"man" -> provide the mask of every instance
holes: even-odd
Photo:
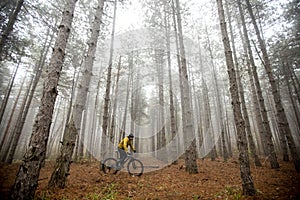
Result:
[[[120,157],[122,166],[124,163],[124,161],[127,156],[127,153],[129,153],[128,146],[130,146],[130,150],[134,152],[136,152],[136,151],[133,145],[133,139],[134,137],[132,133],[129,134],[129,135],[122,139],[120,143],[118,145],[118,150]]]

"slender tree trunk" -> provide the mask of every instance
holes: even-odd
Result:
[[[210,132],[211,136],[211,141],[213,145],[214,145],[210,155],[211,156],[211,160],[213,160],[213,161],[218,157],[217,150],[217,146],[215,140],[215,136],[213,131]],[[207,36],[208,48],[210,55],[210,62],[212,67],[213,65],[213,69],[215,68],[214,65],[212,51],[210,45],[210,39],[208,35],[207,27],[205,27],[206,34]],[[220,113],[218,113],[219,117],[218,115],[218,119],[220,122],[220,115],[221,117]],[[216,84],[216,79],[214,74],[214,81]],[[218,142],[219,146],[221,144],[219,140]],[[213,130],[212,127],[211,125],[211,130]],[[211,119],[210,122],[211,123],[212,123]],[[221,146],[220,149],[222,148]],[[214,69],[213,71],[215,71]],[[219,93],[218,91],[217,93]],[[206,86],[207,88],[207,85]]]
[[[282,62],[282,69],[284,76],[284,78],[286,85],[287,86],[290,99],[294,113],[294,115],[296,119],[296,126],[298,131],[298,137],[300,136],[300,132],[299,131],[300,127],[300,123],[299,108],[297,107],[297,103],[295,101],[293,93],[289,80],[292,80],[293,82],[293,78],[289,72],[289,67],[287,61],[286,63]]]
[[[202,89],[204,105],[204,132],[205,134],[209,134],[208,139],[208,145],[210,149],[210,152],[209,152],[211,160],[214,162],[217,156],[217,155],[215,146],[214,141],[211,117],[211,113],[209,97],[208,92],[208,88],[202,74]]]
[[[273,98],[275,103],[277,114],[277,120],[279,124],[279,133],[286,137],[296,171],[300,173],[300,158],[297,152],[296,146],[288,123],[287,117],[284,110],[281,99],[279,90],[278,90],[274,76],[272,70],[271,65],[267,51],[265,43],[260,34],[251,5],[249,1],[250,0],[246,0],[247,8],[249,12],[254,28],[257,37],[261,50],[263,57],[263,64],[267,73],[272,92]]]
[[[228,146],[228,151],[229,157],[233,157],[232,147],[231,134],[228,115],[227,108],[225,111],[225,116],[226,120],[225,129],[227,130],[226,133],[228,134],[226,134]]]
[[[299,98],[299,94],[300,93],[297,88],[295,82],[292,71],[290,70],[292,70],[290,66],[288,61],[283,61],[282,65],[283,71],[285,75],[285,77],[286,83],[288,87],[291,100],[295,114],[296,119],[297,123],[298,130],[300,130],[300,113],[299,108],[295,105],[297,105],[297,101],[295,101],[293,95],[294,97],[293,92],[296,94],[297,98]],[[298,131],[298,137],[300,137],[300,133]],[[291,83],[288,81],[291,80]],[[300,103],[300,99],[299,99],[299,103]],[[292,87],[293,85],[293,89]],[[293,90],[294,87],[294,91]]]
[[[170,125],[171,133],[171,141],[173,145],[171,149],[172,152],[168,152],[170,155],[171,153],[171,158],[177,158],[177,153],[178,155],[177,149],[177,145],[175,141],[179,140],[178,139],[178,137],[176,125],[175,112],[174,100],[173,93],[173,87],[172,76],[171,67],[172,63],[171,63],[170,44],[170,26],[168,21],[166,19],[166,23],[167,22],[165,27],[166,35],[167,56],[168,71],[169,87],[169,107],[170,117],[171,127]],[[171,160],[173,161],[172,164],[176,164],[178,163],[177,159],[175,160]]]
[[[197,157],[199,158],[200,153],[201,149],[201,147],[203,144],[203,139],[201,115],[200,105],[200,100],[199,93],[198,95],[196,89],[195,84],[196,86],[193,75],[192,73],[192,88],[194,95],[193,102],[194,100],[194,109],[195,123],[197,128],[196,129],[196,137],[198,142],[198,146],[197,147],[198,153]]]
[[[225,161],[228,159],[228,153],[225,142],[225,132],[224,128],[223,111],[220,97],[221,95],[220,90],[218,82],[218,77],[217,79],[216,71],[215,67],[214,60],[210,43],[210,39],[207,30],[206,31],[208,45],[208,49],[210,54],[210,58],[213,74],[214,84],[214,88],[216,93],[215,95],[217,100],[217,104],[216,108],[217,110],[220,127],[221,135],[221,140],[219,140],[220,150],[221,154],[222,154]]]
[[[182,73],[182,69],[181,64],[182,66],[180,53],[179,46],[179,34],[177,26],[176,13],[177,13],[176,8],[174,1],[175,0],[172,0],[172,19],[174,28],[175,38],[176,52],[176,56],[179,74],[179,80],[180,98],[183,99],[184,99],[183,90],[183,82]],[[182,126],[185,124],[185,120],[186,121],[184,113],[185,113],[185,106],[183,106],[183,101],[180,102],[181,110],[181,120]],[[180,147],[180,141],[178,141],[178,150]],[[182,148],[185,149],[185,143],[183,143]],[[183,129],[183,127],[182,130],[184,133]],[[177,122],[179,121],[177,120],[176,120]],[[178,137],[179,139],[179,136]]]
[[[155,52],[155,60],[157,73],[158,83],[158,99],[159,109],[158,111],[159,115],[157,123],[158,125],[159,130],[157,130],[157,150],[159,150],[158,158],[164,161],[168,158],[165,151],[166,141],[165,119],[165,117],[164,106],[165,108],[164,99],[164,57],[163,59],[164,54],[164,50],[160,49],[156,49]]]
[[[49,133],[54,106],[57,95],[57,87],[64,59],[66,45],[70,34],[75,6],[77,0],[73,0],[68,2],[64,11],[63,12],[63,17],[59,29],[57,38],[54,47],[48,70],[48,74],[44,84],[43,95],[41,101],[41,105],[36,117],[35,123],[33,127],[33,130],[28,149],[25,154],[12,189],[11,198],[14,199],[33,199],[37,188],[39,173],[45,158]]]
[[[84,67],[82,67],[85,61],[86,49],[85,49],[82,51],[83,55],[81,56],[81,60],[79,65],[77,61],[74,61],[74,66],[78,66],[78,70],[79,69],[77,73],[75,71],[76,75],[75,82],[73,82],[71,98],[69,107],[71,110],[69,111],[71,111],[74,106],[73,102],[75,95],[75,90],[78,84],[80,76],[80,70]],[[77,134],[76,138],[76,142],[74,156],[74,161],[76,162],[80,160],[83,156],[83,140],[80,136],[82,135],[78,134]],[[69,112],[68,115],[64,130],[64,132],[72,116],[72,114],[73,113]],[[84,114],[84,110],[82,114],[81,113],[82,117]],[[62,137],[63,139],[63,134],[65,133],[62,133]],[[80,126],[81,128],[81,125]]]
[[[14,137],[18,137],[15,134],[16,130],[21,126],[21,123],[22,115],[26,105],[30,91],[30,89],[33,83],[33,76],[32,76],[23,98],[22,103],[19,110],[18,116],[15,123],[15,126],[12,132],[9,136],[7,143],[7,144],[3,150],[2,156],[3,155],[5,156],[1,158],[2,163],[3,162],[7,162],[7,158],[9,157],[10,148],[11,150],[12,146],[15,146],[16,149],[16,145],[13,145]]]
[[[119,141],[121,141],[121,139],[125,137],[126,127],[126,123],[128,107],[130,91],[130,85],[131,79],[133,75],[132,73],[133,63],[133,53],[132,53],[128,56],[129,74],[128,72],[127,85],[126,97],[125,108],[124,115],[123,115],[121,131],[119,137]]]
[[[35,91],[40,79],[43,69],[45,65],[46,57],[48,53],[54,37],[54,32],[50,37],[50,39],[48,45],[47,44],[48,40],[48,36],[50,32],[50,30],[48,30],[47,37],[45,41],[43,49],[39,59],[39,61],[36,65],[35,70],[35,75],[28,88],[28,92],[26,93],[26,97],[23,102],[20,112],[18,116],[17,123],[14,129],[13,134],[13,139],[10,145],[10,149],[6,160],[8,163],[12,163],[15,152],[22,133],[23,128],[30,108],[34,95]]]
[[[115,26],[116,16],[117,4],[117,0],[115,0],[114,3],[113,25],[111,35],[110,54],[108,66],[107,78],[105,95],[104,102],[103,120],[102,125],[102,138],[104,139],[108,134],[109,114],[110,96],[111,86],[111,82],[112,64],[113,56],[114,42]],[[105,156],[106,146],[105,140],[102,140],[102,147],[101,152],[105,153],[102,155]]]
[[[261,136],[265,142],[264,145],[265,153],[268,157],[270,161],[271,167],[272,168],[274,169],[279,168],[279,163],[277,162],[277,158],[272,139],[272,134],[269,123],[267,115],[267,110],[265,106],[264,99],[263,97],[259,79],[258,77],[256,65],[255,65],[253,56],[249,39],[245,22],[244,16],[242,12],[241,2],[242,1],[238,0],[238,5],[242,22],[243,29],[246,42],[249,59],[252,69],[252,73],[249,78],[254,77],[255,85],[257,93],[258,103],[260,108],[261,114],[261,118],[259,118],[258,113],[260,113],[258,107],[257,108],[256,112],[257,118],[258,120],[262,120],[263,126],[261,127],[263,132],[262,131]]]
[[[71,118],[66,127],[63,138],[61,150],[60,154],[56,161],[55,167],[50,180],[48,184],[49,187],[57,187],[64,188],[66,183],[67,176],[69,175],[69,171],[76,140],[78,133],[83,132],[80,128],[81,128],[82,113],[85,110],[86,102],[90,83],[92,74],[93,66],[97,44],[97,42],[100,30],[100,26],[102,21],[102,16],[103,12],[104,0],[98,0],[98,5],[96,11],[94,20],[92,26],[92,33],[90,38],[88,42],[88,47],[87,56],[84,62],[83,74],[81,78],[75,102],[74,110],[72,114]]]
[[[204,137],[204,120],[205,118],[202,114],[204,110],[203,108],[204,98],[204,94],[201,95],[201,91],[198,91],[197,100],[198,98],[197,109],[198,113],[197,114],[199,118],[198,121],[198,134],[199,150],[198,154],[200,157],[200,158],[204,159],[204,154],[203,156],[202,152],[205,152]],[[201,78],[204,79],[203,70],[203,63],[201,47],[199,44],[199,62],[201,73]],[[200,41],[198,37],[198,39],[200,45]]]
[[[116,86],[114,93],[114,101],[113,105],[111,125],[110,132],[110,140],[113,141],[115,140],[116,136],[117,135],[115,130],[116,120],[117,105],[118,101],[118,95],[117,97],[118,93],[119,81],[120,76],[121,62],[121,55],[119,58],[117,73],[116,82],[115,84]]]
[[[14,71],[11,79],[8,86],[3,100],[1,105],[0,112],[0,123],[4,124],[2,120],[5,112],[6,106],[7,108],[7,103],[9,99],[10,93],[11,95],[12,88],[14,84],[14,81],[16,76],[21,62],[21,58],[20,57],[17,65]]]
[[[0,61],[1,63],[2,59],[4,47],[6,45],[7,41],[8,38],[13,29],[13,27],[17,19],[18,15],[19,14],[24,3],[24,0],[18,0],[18,1],[15,8],[11,14],[10,14],[8,23],[5,30],[3,32],[0,39]]]
[[[138,126],[136,126],[136,122],[138,125],[140,122],[140,117],[138,113],[140,109],[141,97],[141,90],[140,86],[141,82],[140,83],[141,77],[141,75],[140,68],[138,68],[137,67],[135,80],[133,80],[134,78],[134,76],[132,76],[131,85],[132,90],[131,97],[131,105],[130,110],[131,114],[130,129],[130,133],[134,133],[137,134],[138,132]],[[159,134],[160,133],[156,134],[159,135]]]
[[[3,162],[6,156],[7,155],[3,154],[2,149],[5,142],[6,142],[6,145],[10,146],[9,145],[8,143],[7,145],[7,137],[9,136],[9,132],[11,125],[12,119],[13,121],[13,116],[16,110],[16,109],[19,99],[20,98],[24,83],[26,79],[24,78],[22,81],[20,88],[15,100],[12,110],[10,114],[9,121],[8,119],[7,125],[5,129],[4,134],[1,140],[0,147],[1,154],[0,157]],[[27,72],[26,71],[25,78],[27,74]]]
[[[214,142],[214,138],[212,128],[211,117],[211,113],[209,97],[207,84],[206,83],[204,79],[204,72],[202,56],[201,47],[199,49],[199,53],[201,72],[201,82],[203,98],[204,115],[203,132],[205,135],[209,135],[207,139],[208,139],[207,143],[208,143],[209,148],[211,148],[209,153],[212,161],[216,161],[215,160],[217,156],[216,148]]]
[[[53,123],[51,125],[49,133],[49,137],[47,145],[46,159],[49,154],[49,150],[51,150],[53,141],[53,134],[56,128],[58,121],[58,117],[61,116],[62,116],[62,119],[61,126],[64,122],[64,116],[65,118],[64,112],[59,112],[62,107],[62,97],[61,99],[59,95],[58,98],[57,97],[53,113],[52,119]],[[55,133],[59,133],[61,132],[56,131]],[[64,109],[62,110],[64,111]],[[59,134],[55,134],[57,135]]]
[[[96,151],[93,155],[94,157],[98,158],[100,151],[99,145],[100,143],[99,130],[98,125],[102,123],[100,123],[101,117],[101,112],[100,114],[98,113],[102,111],[102,109],[99,109],[99,108],[102,103],[103,102],[99,102],[100,96],[101,77],[103,69],[102,66],[99,71],[99,76],[98,74],[99,79],[97,84],[95,101],[94,105],[94,109],[93,114],[94,112],[93,123],[93,133],[91,136],[91,143],[92,148]]]
[[[288,70],[291,75],[291,79],[293,84],[294,90],[297,96],[298,103],[300,104],[300,84],[298,78],[295,73],[294,69],[293,69],[291,64],[289,62],[288,65],[289,66],[287,70]]]
[[[256,134],[256,136],[260,137],[260,142],[262,142],[257,144],[262,144],[264,147],[264,151],[265,155],[267,155],[266,150],[267,149],[266,145],[266,141],[264,136],[265,134],[262,120],[261,113],[259,108],[257,95],[252,73],[250,61],[249,57],[253,58],[252,53],[248,51],[246,44],[245,39],[246,38],[248,38],[247,29],[244,23],[244,16],[242,13],[242,9],[239,3],[239,10],[242,22],[243,22],[243,26],[245,38],[243,35],[241,31],[241,28],[240,21],[238,21],[238,27],[240,36],[242,40],[243,47],[246,63],[246,70],[248,74],[249,78],[251,95],[252,103],[254,108],[255,122],[253,119],[253,123],[255,132],[256,132],[256,128],[255,125],[257,125],[257,130],[258,128],[259,135]]]
[[[12,163],[15,152],[21,135],[22,134],[22,130],[24,126],[29,109],[31,101],[33,97],[33,93],[32,92],[28,93],[26,91],[26,94],[18,116],[17,123],[14,129],[12,137],[12,141],[11,141],[9,150],[6,158],[6,162],[8,163]],[[33,84],[32,87],[34,86]],[[29,87],[28,89],[30,89]],[[30,85],[31,87],[31,84]]]
[[[235,62],[235,66],[237,79],[238,87],[241,103],[243,116],[245,120],[245,124],[246,132],[250,149],[251,153],[252,158],[253,157],[255,165],[258,166],[262,166],[257,154],[255,145],[251,131],[250,122],[245,100],[244,93],[244,88],[242,84],[238,61],[235,45],[235,39],[233,34],[233,30],[231,22],[231,14],[230,14],[228,5],[226,2],[225,8],[226,6],[226,11],[228,18],[229,22],[230,34],[231,42],[233,53],[233,57]]]
[[[197,159],[196,144],[192,114],[190,96],[189,80],[187,72],[187,65],[184,46],[183,39],[183,34],[181,18],[179,0],[176,0],[176,5],[178,29],[180,57],[181,59],[181,71],[180,78],[182,79],[183,97],[182,102],[183,100],[184,111],[184,115],[185,119],[184,121],[183,128],[186,152],[185,153],[185,157],[186,171],[187,171],[191,174],[193,174],[198,173],[198,169],[196,159]]]
[[[65,118],[66,114],[66,106],[65,104],[61,105],[61,101],[60,99],[59,103],[60,104],[56,103],[56,107],[54,113],[56,113],[55,119],[53,125],[51,125],[51,129],[50,131],[49,138],[47,146],[46,158],[51,159],[51,155],[53,156],[57,156],[58,154],[57,148],[55,148],[60,141],[58,138],[60,137],[64,130],[64,125],[66,122]],[[54,124],[57,124],[59,116],[62,116],[61,122],[57,126]],[[60,111],[61,107],[63,111],[62,112]],[[53,153],[54,152],[56,153]]]
[[[232,53],[228,36],[224,12],[222,0],[217,0],[219,18],[220,22],[220,26],[222,34],[224,49],[230,84],[230,91],[231,95],[234,118],[236,124],[237,132],[238,137],[237,144],[239,151],[239,156],[241,176],[242,180],[243,194],[252,196],[256,193],[252,179],[250,170],[250,166],[248,154],[247,141],[245,129],[245,123],[241,111],[239,99],[239,95],[237,86],[237,82],[232,55]]]

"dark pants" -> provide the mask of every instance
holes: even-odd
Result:
[[[120,156],[121,163],[123,166],[125,158],[127,157],[127,153],[122,149],[118,148],[118,152]]]

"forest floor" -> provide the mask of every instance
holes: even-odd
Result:
[[[198,174],[188,174],[185,170],[184,161],[180,159],[178,164],[165,167],[159,170],[146,173],[139,177],[130,176],[127,172],[119,172],[115,175],[107,175],[102,173],[99,169],[99,162],[94,162],[90,163],[86,162],[72,164],[66,187],[63,189],[47,190],[47,185],[54,167],[54,162],[47,162],[40,172],[39,185],[37,190],[35,199],[48,200],[48,199],[67,200],[83,199],[87,200],[104,199],[112,199],[119,200],[127,199],[150,200],[170,199],[174,200],[203,199],[232,199],[236,200],[241,199],[276,199],[283,200],[300,199],[300,173],[296,173],[292,162],[280,162],[280,168],[276,170],[270,169],[268,163],[264,161],[264,166],[259,168],[251,166],[252,176],[257,193],[254,197],[242,196],[242,190],[238,159],[231,158],[226,162],[220,160],[210,161],[210,159],[198,160]],[[13,183],[20,164],[15,164],[9,165],[0,163],[0,199],[7,199],[9,189]]]

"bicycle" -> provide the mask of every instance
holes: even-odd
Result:
[[[141,176],[142,175],[144,171],[144,167],[143,163],[139,160],[135,158],[134,158],[132,154],[128,154],[123,163],[123,165],[121,164],[121,160],[118,155],[118,159],[116,159],[112,157],[110,157],[104,160],[100,167],[105,174],[115,174],[122,169],[125,165],[127,162],[127,170],[130,175],[139,176]]]

